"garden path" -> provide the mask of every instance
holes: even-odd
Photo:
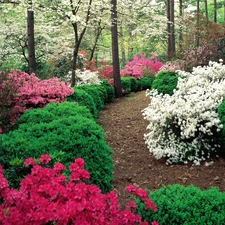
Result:
[[[143,138],[148,123],[142,116],[141,110],[147,107],[150,102],[150,98],[145,96],[145,91],[140,91],[136,93],[132,93],[128,96],[120,99],[116,99],[111,103],[106,105],[100,114],[98,123],[105,129],[106,141],[114,151],[113,158],[114,164],[113,183],[115,192],[119,195],[121,205],[124,206],[126,201],[128,200],[128,196],[125,193],[125,189],[129,184],[133,184],[141,188],[147,188],[151,190],[157,189],[164,185],[166,185],[178,183],[186,186],[192,184],[201,188],[202,189],[207,189],[213,186],[217,186],[221,191],[225,191],[225,160],[221,158],[216,160],[212,166],[191,166],[190,164],[186,165],[172,165],[168,166],[165,164],[165,160],[156,160],[149,152]]]

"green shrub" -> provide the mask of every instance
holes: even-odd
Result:
[[[90,85],[81,85],[76,87],[76,88],[79,89],[86,91],[93,99],[94,102],[96,106],[97,112],[99,112],[103,109],[104,105],[104,99],[102,99],[101,94],[98,89],[97,90],[94,86]]]
[[[103,79],[105,80],[102,80],[102,87],[103,85],[107,92],[107,99],[106,103],[108,103],[112,102],[115,97],[115,93],[114,88],[111,84],[109,84],[107,79]]]
[[[130,78],[131,86],[131,92],[137,92],[138,90],[138,84],[136,83],[138,83],[137,79],[136,79],[133,77]]]
[[[148,77],[142,77],[140,78],[141,88],[143,90],[150,89],[152,84],[152,79],[151,79]]]
[[[90,182],[99,186],[105,192],[112,190],[112,175],[113,165],[111,156],[112,152],[111,148],[106,144],[105,139],[104,132],[101,126],[96,123],[93,119],[86,118],[78,114],[73,116],[59,118],[57,115],[55,120],[47,123],[42,122],[36,124],[24,123],[20,125],[17,130],[1,135],[2,141],[0,156],[0,163],[3,167],[5,171],[5,176],[13,187],[18,187],[20,180],[29,172],[23,165],[23,161],[27,158],[31,157],[38,158],[43,154],[50,154],[54,161],[55,162],[61,162],[67,166],[71,164],[78,156],[85,160],[86,169],[90,171],[91,175],[91,179]]]
[[[76,87],[77,86],[73,87],[74,91],[74,94],[67,97],[67,101],[72,102],[77,102],[78,104],[78,105],[87,107],[90,111],[94,118],[97,119],[98,117],[98,112],[94,101],[92,96],[87,93],[86,91]]]
[[[149,193],[150,198],[157,206],[158,210],[155,214],[148,210],[145,210],[143,203],[139,199],[137,202],[137,211],[142,217],[144,221],[151,221],[155,220],[161,225],[190,225],[194,224],[203,225],[218,225],[225,224],[225,194],[221,192],[215,187],[211,188],[212,189],[202,191],[201,189],[193,186],[193,185],[186,187],[179,185],[170,185],[167,187],[163,187],[158,190]]]
[[[142,90],[142,86],[141,81],[140,79],[135,81],[137,81],[137,91],[141,91]]]
[[[221,154],[225,154],[225,98],[219,106],[218,109],[218,115],[222,125],[223,125],[223,128],[222,129],[217,136],[218,140],[219,138],[218,142],[221,146],[220,151],[219,153]],[[212,137],[215,138],[215,137],[216,136]]]
[[[158,93],[173,95],[173,90],[176,89],[178,80],[178,76],[176,72],[167,70],[169,71],[163,71],[158,74],[155,78],[152,84],[151,89],[157,89],[158,91]]]
[[[127,95],[125,94],[130,94],[131,92],[131,79],[128,77],[122,77],[121,80],[121,86],[123,90],[124,88],[124,94]]]
[[[108,94],[106,88],[102,85],[92,84],[91,86],[95,88],[99,91],[100,95],[100,96],[103,100],[104,104],[106,103],[108,98]]]
[[[17,124],[18,125],[24,124],[28,124],[32,125],[33,124],[44,123],[48,123],[56,119],[61,118],[66,118],[70,116],[82,115],[84,117],[89,118],[93,118],[92,114],[90,112],[86,107],[82,106],[79,105],[72,102],[64,102],[62,103],[51,103],[45,107],[41,109],[37,109],[29,110],[25,111],[23,115],[18,119]]]

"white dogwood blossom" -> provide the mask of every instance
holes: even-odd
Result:
[[[99,75],[97,71],[92,71],[84,69],[80,70],[81,69],[77,69],[76,72],[76,86],[87,84],[96,84],[100,85],[101,84],[101,80],[99,79]],[[71,78],[71,72],[72,74],[71,70],[66,77],[60,78],[64,81],[69,82]]]
[[[215,155],[218,145],[219,144],[212,141],[216,131],[219,132],[223,127],[218,116],[217,109],[221,103],[225,94],[225,80],[224,76],[225,72],[225,67],[222,63],[210,62],[208,66],[194,68],[192,73],[181,71],[177,71],[180,76],[178,80],[177,88],[172,96],[167,94],[163,95],[157,93],[157,90],[151,90],[146,93],[151,99],[149,106],[142,111],[144,118],[150,122],[147,128],[150,131],[144,137],[150,151],[158,159],[165,157],[167,158],[167,163],[192,161],[195,165],[199,165],[200,162],[210,158],[212,153]]]

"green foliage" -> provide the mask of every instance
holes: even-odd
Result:
[[[138,90],[138,83],[137,79],[136,79],[133,77],[130,78],[131,86],[131,92],[137,92]]]
[[[219,106],[218,109],[218,115],[222,125],[223,125],[223,127],[221,131],[219,132],[217,136],[219,140],[217,141],[220,143],[221,147],[221,153],[224,154],[225,152],[225,98]]]
[[[124,94],[127,95],[125,94],[130,94],[131,92],[131,79],[128,77],[121,77],[121,86],[123,90],[124,88]]]
[[[194,224],[203,225],[219,225],[224,224],[225,218],[225,193],[219,191],[216,187],[212,187],[211,189],[202,191],[201,189],[196,187],[192,185],[187,187],[180,185],[170,185],[167,187],[163,187],[153,192],[149,192],[149,196],[152,200],[157,206],[158,210],[155,214],[148,210],[145,210],[145,206],[143,204],[139,199],[137,202],[137,211],[142,217],[144,221],[151,221],[155,220],[161,225],[190,225]]]
[[[59,161],[68,166],[79,156],[85,160],[86,169],[90,171],[91,175],[90,182],[99,186],[105,192],[112,190],[112,175],[113,165],[111,156],[112,152],[111,148],[106,144],[104,132],[101,126],[94,121],[88,109],[77,105],[73,103],[62,103],[66,105],[62,107],[58,104],[52,104],[44,109],[28,111],[20,117],[18,129],[1,135],[2,141],[0,156],[0,163],[3,167],[5,171],[5,176],[13,187],[18,187],[20,180],[29,173],[29,169],[25,168],[22,163],[25,159],[30,157],[37,158],[43,154],[50,154],[55,163]],[[71,107],[71,111],[68,107],[72,105],[76,107]],[[82,115],[87,115],[91,118],[87,118]],[[55,115],[55,119],[53,119],[53,115]],[[38,117],[37,119],[33,117]]]
[[[143,90],[150,89],[152,84],[152,79],[148,77],[141,77],[140,79],[141,87]]]
[[[92,119],[93,117],[88,109],[85,107],[72,102],[65,102],[61,103],[51,103],[45,107],[41,109],[38,109],[28,110],[18,119],[17,124],[17,125],[26,124],[30,124],[30,125],[43,123],[47,123],[51,122],[56,119],[62,118],[66,118],[70,116],[82,115],[84,117]]]
[[[101,94],[99,90],[94,87],[96,86],[90,85],[81,85],[76,87],[78,88],[76,89],[80,89],[86,91],[93,99],[96,106],[97,111],[99,112],[103,109],[104,105],[104,99],[102,99]]]
[[[157,89],[158,91],[158,93],[173,95],[173,90],[176,89],[177,84],[178,80],[178,77],[176,72],[167,70],[169,71],[163,71],[158,74],[155,78],[152,84],[151,89]]]
[[[114,88],[111,84],[109,84],[107,79],[103,79],[105,80],[102,80],[102,87],[103,85],[107,92],[107,99],[106,103],[108,103],[112,102],[115,97],[115,93]]]
[[[78,104],[78,105],[87,107],[90,111],[94,118],[96,119],[98,118],[98,114],[96,106],[92,96],[87,93],[86,91],[79,88],[76,87],[78,86],[74,86],[73,88],[74,90],[74,94],[66,98],[70,102],[77,102]]]
[[[106,103],[108,98],[108,94],[106,89],[103,85],[93,84],[90,86],[94,87],[99,91],[100,95],[100,96],[103,100],[104,104]]]

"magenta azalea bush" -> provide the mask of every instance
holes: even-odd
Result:
[[[0,82],[0,96],[2,97],[0,103],[0,121],[4,121],[4,117],[9,117],[10,123],[15,123],[21,114],[25,111],[29,109],[37,108],[41,108],[51,102],[58,102],[58,103],[66,101],[66,97],[74,93],[73,88],[69,87],[69,83],[61,82],[59,78],[52,78],[48,80],[41,80],[33,74],[30,75],[24,72],[16,70],[11,70],[11,72],[6,75],[5,79]],[[14,93],[9,93],[9,89],[14,90]],[[7,101],[7,105],[2,103]],[[0,129],[3,125],[5,124],[0,124]]]
[[[116,193],[112,191],[107,194],[102,194],[100,188],[94,185],[84,183],[90,178],[89,172],[84,169],[84,160],[78,157],[69,168],[71,173],[69,180],[61,173],[66,169],[64,165],[60,163],[56,163],[53,168],[49,168],[43,165],[48,164],[51,160],[50,156],[46,154],[41,156],[39,160],[42,165],[38,165],[32,157],[25,160],[24,164],[31,167],[31,173],[21,181],[19,190],[9,188],[8,182],[3,175],[4,171],[0,165],[0,220],[2,225],[11,224],[41,225],[48,224],[67,225],[71,224],[88,225],[129,225],[147,225],[149,222],[143,222],[141,216],[135,213],[136,205],[133,200],[129,201],[125,209],[121,209],[118,201],[118,197]],[[147,191],[139,189],[132,185],[127,188],[127,192],[142,199],[146,206],[146,208],[157,212],[157,207],[148,197]],[[152,225],[158,224],[155,220]]]
[[[149,73],[155,75],[163,65],[163,63],[158,61],[157,57],[155,54],[151,53],[153,59],[151,60],[146,58],[146,55],[143,53],[141,53],[140,56],[136,55],[134,55],[133,60],[127,63],[124,69],[122,70],[121,71],[121,76],[124,76],[133,77],[137,79],[139,79],[143,76],[149,74]]]

